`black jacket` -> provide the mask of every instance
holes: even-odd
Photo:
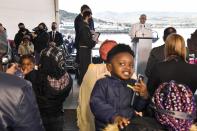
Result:
[[[55,42],[57,47],[58,46],[59,46],[63,44],[63,37],[61,33],[57,31],[56,30],[55,37],[56,38],[53,38],[52,33],[52,31],[50,31],[49,34],[50,37],[48,38],[50,38],[49,41],[50,42]]]
[[[79,33],[79,46],[85,46],[89,49],[91,49],[95,46],[96,42],[92,39],[92,35],[90,31],[90,29],[88,23],[84,22],[83,23],[80,28]]]
[[[112,77],[107,76],[106,78],[103,78],[97,81],[95,85],[91,94],[90,101],[90,106],[91,110],[95,117],[95,121],[96,131],[97,131],[104,128],[105,127],[107,123],[114,123],[113,118],[118,115],[120,115],[129,119],[133,118],[135,115],[135,110],[140,111],[142,111],[145,107],[149,101],[144,99],[139,96],[136,97],[133,105],[131,105],[134,92],[133,91],[133,90],[128,87],[127,86],[127,82],[121,80],[116,77],[112,76]],[[134,83],[134,81],[130,83]]]
[[[74,21],[75,35],[75,42],[74,47],[77,48],[79,47],[79,40],[80,38],[79,39],[80,35],[79,32],[80,34],[80,29],[83,23],[83,18],[81,14],[78,14]],[[95,30],[94,27],[94,22],[92,18],[89,20],[89,25],[88,25],[90,30]]]
[[[16,34],[14,38],[15,46],[16,44],[16,48],[18,51],[18,48],[24,36],[24,35],[28,35],[31,36],[30,33],[31,32],[27,29],[23,29],[25,30],[19,30]]]
[[[152,68],[153,68],[155,64],[161,62],[165,59],[164,52],[165,45],[164,44],[158,47],[153,48],[150,53],[147,63],[146,70],[145,68],[145,73],[148,78],[150,77],[151,69]]]
[[[165,52],[164,54],[165,50],[165,44],[162,45],[154,48],[153,48],[150,53],[147,63],[147,65],[145,71],[146,76],[149,78],[151,73],[151,70],[155,65],[156,64],[165,60],[165,54],[164,56]],[[186,58],[187,60],[189,59],[188,54],[188,48],[186,48],[187,54]]]
[[[193,93],[196,91],[197,87],[197,65],[193,65],[189,64],[184,61],[179,57],[176,58],[171,60],[158,63],[152,68],[150,76],[148,82],[148,89],[150,94],[153,95],[154,91],[157,89],[160,84],[164,82],[168,82],[172,80],[174,80],[179,83],[184,84],[185,84],[190,88]]]
[[[39,108],[42,117],[43,116],[58,116],[62,115],[63,103],[64,102],[66,97],[68,96],[71,89],[72,85],[73,82],[71,76],[69,79],[69,84],[63,89],[58,91],[52,88],[47,81],[47,76],[41,73],[41,71],[36,71],[34,70],[25,76],[25,80],[26,79],[32,82],[33,88],[35,92]]]
[[[81,26],[83,22],[83,19],[81,14],[77,15],[77,16],[74,21],[75,33],[75,42],[74,47],[78,49],[79,45],[79,31]]]
[[[33,91],[30,83],[25,80],[21,79],[20,78],[16,76],[10,75],[0,72],[0,131],[44,131],[40,117],[40,115]]]
[[[33,39],[35,40],[33,41],[34,45],[34,50],[38,52],[39,53],[44,49],[47,47],[48,47],[49,38],[49,34],[45,31],[40,31],[42,32],[39,32],[37,37]]]

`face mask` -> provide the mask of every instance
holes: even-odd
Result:
[[[25,28],[24,27],[20,27],[20,29],[23,33],[25,30]]]
[[[45,28],[41,25],[38,26],[39,31],[45,30],[43,29]]]
[[[39,28],[39,31],[43,31],[44,29],[43,28]]]

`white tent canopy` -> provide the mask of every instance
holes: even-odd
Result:
[[[58,0],[0,0],[0,21],[7,30],[9,40],[10,39],[14,39],[14,35],[17,33],[18,29],[18,23],[22,22],[23,23],[25,24],[26,28],[28,28],[30,31],[40,23],[43,22],[46,24],[50,31],[51,22],[55,21],[58,22],[59,22],[59,15]]]

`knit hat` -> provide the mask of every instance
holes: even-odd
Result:
[[[107,55],[110,50],[116,45],[117,45],[117,42],[113,40],[105,40],[102,44],[99,49],[100,56],[102,60],[106,61],[107,59]]]
[[[164,125],[171,131],[188,131],[191,126],[193,122],[194,117],[196,117],[196,105],[192,91],[190,90],[188,86],[181,84],[179,84],[174,81],[169,81],[171,82],[166,82],[161,84],[157,90],[155,92],[153,98],[153,102],[155,106],[156,112],[156,117],[159,122],[163,125]]]

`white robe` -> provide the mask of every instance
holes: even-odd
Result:
[[[152,32],[151,25],[150,24],[146,24],[136,23],[132,25],[131,29],[129,34],[132,40],[134,37],[152,37]]]

